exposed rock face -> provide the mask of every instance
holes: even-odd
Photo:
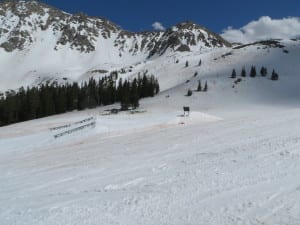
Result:
[[[204,48],[229,47],[232,45],[223,39],[222,37],[210,31],[206,28],[200,26],[189,21],[188,22],[184,22],[176,25],[176,26],[170,28],[163,34],[161,39],[157,42],[155,47],[150,55],[156,54],[160,54],[160,55],[164,54],[167,49],[171,49],[179,51],[190,51],[190,48],[197,47]]]
[[[119,52],[120,57],[124,53],[129,53],[133,55],[148,52],[148,56],[158,55],[162,55],[169,49],[175,51],[187,51],[200,50],[203,48],[213,48],[227,46],[231,45],[218,35],[211,32],[205,28],[190,22],[181,23],[163,32],[150,32],[134,33],[125,31],[109,21],[102,18],[89,17],[81,13],[73,15],[66,13],[45,4],[34,1],[17,1],[11,0],[2,2],[0,6],[0,47],[4,49],[8,52],[27,49],[37,40],[39,35],[44,32],[50,32],[57,43],[53,46],[49,46],[56,50],[67,46],[73,50],[88,53],[102,49],[97,49],[97,43],[104,40],[111,40]]]

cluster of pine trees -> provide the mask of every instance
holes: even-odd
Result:
[[[0,98],[0,126],[2,126],[14,123],[53,115],[75,110],[82,110],[99,106],[112,104],[120,101],[122,110],[126,110],[130,107],[134,108],[139,106],[139,98],[152,97],[159,92],[159,85],[157,79],[152,75],[150,76],[144,75],[134,79],[132,81],[124,80],[124,81],[120,78],[118,82],[111,76],[102,78],[97,81],[92,78],[88,81],[81,84],[76,83],[60,85],[54,84],[49,85],[45,84],[38,87],[26,88],[20,88],[18,92],[6,92],[5,97]]]
[[[253,78],[257,76],[256,68],[255,66],[251,66],[251,67],[250,71],[249,76]],[[262,77],[266,77],[268,73],[267,68],[263,66],[262,66],[260,72],[260,74]],[[273,68],[273,70],[271,76],[271,80],[275,80],[274,81],[279,79],[279,77],[278,72],[277,74]],[[241,71],[241,77],[246,77],[247,75],[245,68],[244,66]],[[236,70],[234,68],[231,75],[231,78],[235,79],[237,76]]]
[[[201,80],[199,80],[198,83],[197,90],[194,91],[201,92],[207,92],[208,90],[208,86],[207,81],[205,82],[204,87],[202,87]],[[190,97],[188,96],[192,96],[193,92],[191,89],[188,89],[188,91],[186,95],[186,96]]]
[[[208,90],[208,85],[206,80],[205,83],[205,84],[203,88],[202,87],[201,80],[198,81],[197,92],[202,92],[200,91],[207,92]]]

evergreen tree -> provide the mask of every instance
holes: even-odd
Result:
[[[108,95],[109,99],[109,104],[112,104],[116,102],[116,97],[117,95],[115,81],[111,78],[113,77],[109,77],[108,80],[108,84],[106,85],[108,85],[107,89],[109,93]]]
[[[79,110],[83,110],[88,108],[89,104],[89,103],[88,86],[86,82],[85,82],[81,84],[80,90],[78,96],[78,100],[77,109]]]
[[[99,79],[97,87],[98,91],[97,90],[99,98],[98,103],[99,107],[100,106],[104,104],[104,78],[100,79]]]
[[[118,82],[117,89],[117,99],[119,102],[122,96],[123,83],[123,79],[121,77]],[[138,95],[139,93],[139,88],[138,90]]]
[[[130,85],[128,81],[126,80],[123,85],[121,93],[122,93],[120,101],[121,101],[121,109],[124,110],[128,110],[128,109],[130,105]]]
[[[67,101],[68,107],[67,106],[68,111],[72,111],[76,109],[77,109],[78,101],[78,100],[80,89],[77,82],[74,82],[73,84],[69,86],[69,89],[67,97]]]
[[[206,92],[208,91],[208,85],[206,80],[205,85],[203,91]]]
[[[56,114],[65,113],[67,110],[67,98],[65,88],[66,87],[62,86],[60,87],[56,87],[54,93],[54,101]]]
[[[143,78],[142,79],[141,93],[141,97],[143,98],[148,96],[149,92],[149,81],[146,75],[144,74]]]
[[[20,103],[19,108],[20,106],[19,111],[19,121],[17,121],[15,122],[24,121],[27,119],[27,116],[29,112],[29,106],[27,105],[27,101],[26,90],[22,86],[19,90],[19,94],[18,92],[19,97],[18,98]]]
[[[202,87],[201,82],[199,79],[198,84],[197,91],[200,92],[202,91]]]
[[[189,66],[189,62],[187,61],[186,60],[185,67],[188,67]]]
[[[42,117],[53,115],[55,114],[55,106],[53,98],[53,95],[51,90],[47,83],[46,85],[42,85],[42,86],[40,89],[41,108],[41,111]]]
[[[5,106],[4,101],[1,97],[0,100],[0,126],[2,126],[6,125],[6,119],[4,118],[5,114],[4,115]]]
[[[279,79],[279,75],[276,73],[274,69],[273,69],[272,73],[271,80],[276,81]]]
[[[188,89],[186,96],[189,96],[187,97],[192,96],[192,92],[193,94],[192,90]]]
[[[40,97],[38,91],[39,90],[35,87],[31,89],[28,88],[27,91],[27,95],[28,107],[29,111],[28,114],[28,118],[26,119],[34,119],[38,118],[40,107]]]
[[[267,68],[263,67],[262,67],[260,71],[261,76],[265,77],[267,74]]]
[[[246,73],[245,66],[242,68],[241,75],[242,77],[246,77]]]
[[[201,58],[198,64],[198,66],[201,66],[202,62]]]
[[[139,101],[138,90],[137,81],[138,80],[134,79],[131,86],[130,95],[130,102],[133,108],[137,108],[139,105]]]
[[[267,76],[268,72],[267,73],[267,68],[265,66],[264,71],[264,76]]]
[[[155,91],[154,89],[155,94],[158,94],[160,90],[160,88],[159,83],[157,79],[155,79]]]
[[[152,74],[150,77],[149,85],[148,90],[149,88],[149,92],[148,96],[153,97],[154,97],[155,93],[155,89],[156,85],[155,82],[156,84],[155,78]]]
[[[7,124],[14,123],[16,122],[17,118],[16,113],[17,115],[17,110],[16,97],[14,92],[6,92],[6,96],[4,109],[5,119]]]
[[[234,78],[232,79],[236,78],[236,72],[234,68],[232,72],[231,78]]]
[[[255,76],[256,78],[256,70],[255,66],[252,66],[251,69],[250,73],[250,77],[254,78]]]
[[[90,78],[89,80],[88,87],[88,92],[87,90],[88,96],[88,107],[91,108],[95,108],[98,104],[99,100],[98,98],[98,94],[96,80],[94,78]]]

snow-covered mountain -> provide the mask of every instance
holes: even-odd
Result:
[[[102,18],[89,17],[83,14],[72,15],[36,1],[5,1],[0,6],[0,48],[1,60],[0,64],[2,77],[2,83],[0,89],[16,88],[22,85],[37,84],[46,80],[54,80],[67,79],[76,80],[91,71],[108,71],[117,69],[123,65],[131,65],[172,52],[206,51],[211,49],[223,47],[230,47],[231,45],[218,35],[201,26],[188,22],[181,23],[163,32],[148,32],[134,33],[126,31],[109,21]]]
[[[158,78],[162,91],[181,87],[184,93],[188,88],[195,89],[199,79],[208,81],[214,89],[215,98],[226,92],[229,98],[247,98],[259,101],[271,95],[290,96],[297,99],[298,94],[297,90],[299,65],[298,60],[300,53],[300,39],[295,39],[262,41],[243,45],[231,44],[218,35],[199,25],[189,22],[180,23],[162,32],[147,32],[135,33],[126,31],[106,19],[91,17],[81,14],[71,15],[40,2],[32,1],[4,1],[0,6],[0,69],[1,73],[0,92],[29,85],[38,85],[44,82],[82,81],[92,76],[97,77],[108,75],[114,71],[119,71],[119,77],[130,78],[146,71]],[[244,65],[248,72],[252,65],[256,65],[258,73],[262,65],[268,68],[269,76],[273,68],[279,73],[281,84],[277,86],[257,79],[247,82],[246,81],[235,84],[232,79],[228,79],[233,68],[239,72]],[[259,92],[265,92],[263,97],[256,98]],[[259,85],[263,86],[260,90],[256,90]],[[188,60],[189,66],[185,66]]]

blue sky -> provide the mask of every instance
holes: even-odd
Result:
[[[262,16],[269,16],[276,19],[291,16],[296,17],[300,16],[300,0],[287,0],[283,1],[269,0],[266,1],[262,0],[242,1],[234,0],[221,1],[205,0],[185,0],[181,1],[175,0],[153,0],[149,1],[137,0],[98,0],[94,1],[88,0],[74,0],[70,1],[58,0],[41,0],[44,2],[70,13],[83,12],[89,15],[104,17],[119,25],[123,28],[130,31],[137,31],[152,30],[152,24],[157,21],[162,23],[165,27],[169,27],[183,21],[190,20],[202,25],[220,34],[224,28],[231,26],[235,28],[239,28],[251,21],[256,20]]]

